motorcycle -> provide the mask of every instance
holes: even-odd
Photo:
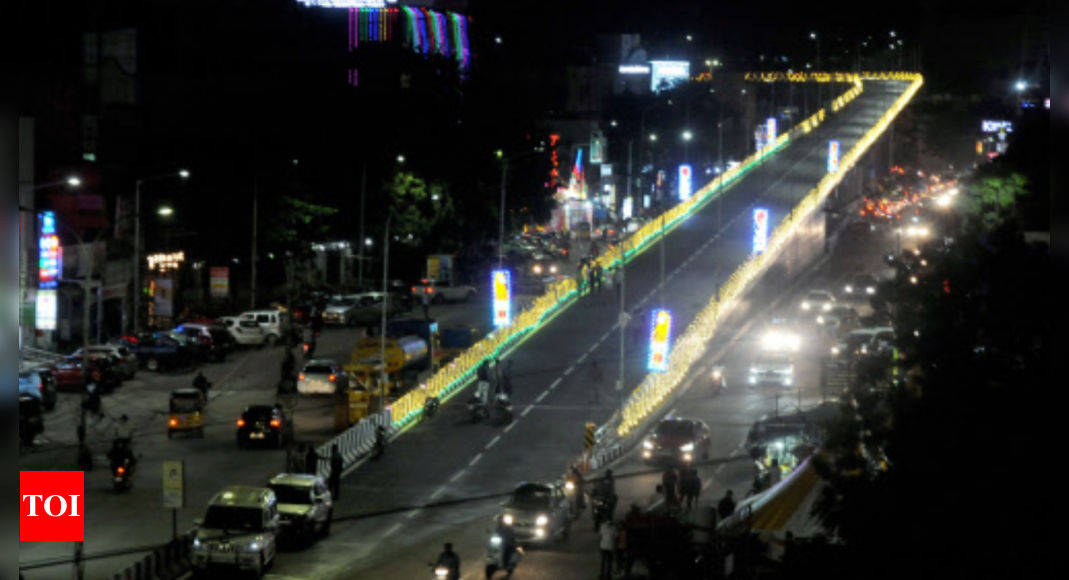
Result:
[[[487,404],[490,386],[489,382],[479,381],[475,395],[468,401],[468,408],[473,424],[489,418],[489,410]]]
[[[435,398],[428,398],[425,403],[424,411],[424,415],[427,420],[433,420],[437,413],[440,407],[440,403],[439,399]]]
[[[449,569],[444,567],[438,566],[431,566],[434,570],[434,580],[453,580],[450,573]]]
[[[303,348],[304,358],[309,359],[314,358],[316,349],[316,344],[307,342],[303,344]]]
[[[712,368],[711,377],[711,381],[712,391],[714,395],[718,395],[727,389],[726,374],[725,368],[721,366],[716,366]]]
[[[134,468],[131,461],[127,459],[112,466],[113,485],[116,492],[123,492],[131,489],[133,485],[133,480]]]
[[[507,577],[511,577],[521,561],[523,554],[522,548],[516,547],[513,552],[507,563],[505,560],[505,543],[503,537],[495,533],[490,539],[487,554],[486,563],[486,580],[492,580],[499,570],[507,572]]]
[[[494,425],[509,425],[514,419],[512,403],[505,394],[499,394],[494,404],[492,421]]]

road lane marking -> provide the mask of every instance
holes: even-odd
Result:
[[[575,368],[574,366],[573,366],[569,368],[564,372],[564,376],[569,376],[573,371],[574,373]]]
[[[501,436],[497,436],[487,445],[485,449],[489,450],[497,444],[501,440]]]
[[[532,406],[530,406],[523,412],[521,416],[524,417],[526,417],[534,408],[533,404]]]
[[[588,354],[584,354],[579,360],[578,358],[577,364],[582,364],[585,362],[589,355],[589,353],[586,353]]]
[[[400,522],[389,529],[385,534],[386,537],[392,536],[395,533],[401,529],[402,525]]]
[[[480,454],[475,457],[469,464],[469,467],[473,467],[482,459],[483,455],[481,452]]]
[[[465,475],[466,472],[467,471],[463,470],[459,472],[450,480],[450,483],[454,483],[460,479]]]
[[[517,423],[513,422],[504,430],[504,433],[508,433],[515,427]]]
[[[431,497],[430,499],[433,500],[437,499],[440,496],[446,492],[446,487],[442,486],[444,487],[439,488]]]
[[[541,403],[549,394],[548,390],[547,392],[542,393],[542,394],[537,400],[536,398],[536,403]]]
[[[422,510],[414,510],[407,515],[406,518],[410,520],[414,519],[420,514]]]
[[[601,343],[600,341],[599,343],[598,343],[594,345],[589,349],[587,354],[592,354],[600,347]],[[601,340],[604,341],[604,339]]]

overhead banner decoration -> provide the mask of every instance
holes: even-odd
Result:
[[[655,310],[652,314],[652,328],[649,359],[648,364],[648,371],[656,373],[664,373],[668,371],[668,363],[670,351],[670,346],[672,315],[666,310]]]
[[[679,176],[678,180],[679,186],[679,199],[682,201],[687,201],[693,196],[693,171],[692,166],[684,164],[679,167]]]
[[[511,272],[504,270],[498,270],[493,272],[493,294],[494,324],[495,328],[502,328],[511,325],[512,320],[511,305]]]
[[[767,249],[770,229],[769,225],[770,217],[769,210],[760,208],[754,210],[754,226],[753,249],[753,254],[758,255],[763,254]]]
[[[210,293],[212,298],[227,298],[229,295],[229,268],[212,268],[210,274]]]
[[[836,173],[839,171],[840,165],[841,145],[839,141],[834,140],[829,142],[828,167],[828,173]]]

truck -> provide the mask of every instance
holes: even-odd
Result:
[[[460,284],[456,277],[455,270],[455,257],[450,255],[433,255],[428,257],[427,276],[411,289],[417,305],[422,304],[424,295],[428,295],[433,304],[439,305],[449,302],[467,302],[477,298],[477,289],[473,286]]]
[[[427,368],[431,357],[428,343],[422,337],[409,335],[398,338],[363,338],[353,352],[351,362],[343,368],[349,375],[352,387],[339,403],[341,407],[341,413],[336,415],[336,423],[347,420],[347,424],[338,425],[343,428],[355,424],[377,410],[376,402],[382,392],[380,376],[383,371],[382,358],[383,341],[385,344],[385,371],[389,379],[384,390],[394,393],[418,382],[419,373]]]

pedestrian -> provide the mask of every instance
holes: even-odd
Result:
[[[502,373],[501,382],[502,380],[502,391],[511,401],[513,394],[513,360],[508,360]]]
[[[613,580],[613,567],[614,559],[617,543],[616,532],[616,528],[611,519],[602,522],[599,532],[599,536],[600,540],[599,545],[601,556],[600,580]]]
[[[588,291],[589,295],[594,295],[596,292],[596,268],[592,263],[586,270],[588,281]]]
[[[336,442],[331,448],[329,485],[333,501],[340,501],[340,488],[342,475],[344,468],[344,461],[339,446]]]
[[[681,492],[683,503],[687,510],[693,510],[699,499],[702,489],[702,482],[696,469],[691,468],[685,469],[681,480]]]
[[[424,317],[426,321],[430,321],[430,313],[431,297],[430,293],[424,290],[421,294],[421,298],[422,306],[424,313]]]
[[[316,308],[311,320],[312,327],[317,337],[320,336],[324,327],[324,317],[322,311],[318,308]]]
[[[654,510],[666,500],[665,493],[665,489],[663,485],[657,485],[655,493],[649,498],[647,509],[648,513]]]
[[[664,473],[662,479],[666,500],[666,506],[669,514],[679,507],[678,490],[679,492],[679,475],[675,470],[669,467]]]
[[[594,281],[595,291],[597,295],[600,295],[602,287],[602,283],[604,278],[604,269],[600,264],[596,264],[594,268],[594,274],[595,272]]]
[[[624,279],[623,278],[623,266],[621,265],[613,270],[612,279],[612,284],[616,292],[617,301],[620,301],[622,296]]]
[[[604,378],[603,373],[598,363],[593,361],[589,371],[589,377],[592,389],[592,399],[591,404],[600,404],[601,389]]]
[[[782,481],[782,470],[778,459],[773,459],[769,468],[769,488],[774,487]]]
[[[321,458],[317,453],[315,447],[312,445],[307,445],[305,453],[305,467],[304,472],[308,475],[317,475],[318,471],[319,462]]]
[[[733,497],[733,491],[728,489],[726,493],[719,503],[717,510],[720,521],[724,521],[734,515],[737,507],[736,503]]]

